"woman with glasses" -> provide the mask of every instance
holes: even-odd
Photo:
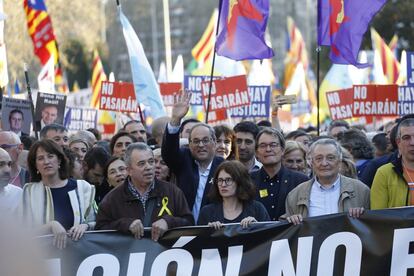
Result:
[[[79,240],[87,230],[93,229],[95,222],[95,213],[93,208],[95,191],[94,186],[83,180],[75,180],[69,177],[68,160],[60,146],[53,141],[48,139],[44,139],[35,143],[29,151],[28,160],[28,165],[31,176],[33,182],[26,184],[23,189],[23,197],[20,210],[25,222],[39,231],[39,234],[54,234],[53,244],[60,248],[64,248],[66,244],[67,235],[74,240]]]
[[[198,221],[198,225],[208,225],[217,229],[223,226],[223,223],[240,223],[244,229],[251,224],[258,221],[270,221],[269,216],[265,208],[261,203],[254,200],[255,196],[255,188],[249,176],[247,168],[240,161],[228,161],[221,164],[217,169],[213,179],[213,184],[209,194],[209,197],[212,203],[205,206],[201,209]]]
[[[124,160],[122,158],[118,157],[112,157],[107,163],[104,169],[104,176],[103,185],[105,184],[109,186],[110,188],[111,189],[120,185],[123,183],[127,176],[127,167]]]

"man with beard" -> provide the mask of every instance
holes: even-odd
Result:
[[[238,152],[239,157],[239,161],[244,164],[249,171],[251,173],[258,170],[262,167],[262,164],[256,159],[255,154],[256,143],[255,142],[256,137],[259,132],[259,127],[255,123],[248,121],[244,121],[239,123],[234,127],[234,131],[236,135],[236,144]]]
[[[15,212],[20,202],[22,194],[22,189],[14,185],[9,184],[11,172],[12,161],[7,151],[1,148],[0,149],[0,211],[6,211],[1,214],[7,214],[9,215],[14,212]]]

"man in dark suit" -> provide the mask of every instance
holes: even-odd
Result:
[[[19,109],[14,109],[10,111],[9,116],[9,121],[10,131],[14,132],[15,133],[20,137],[25,136],[29,136],[29,134],[25,133],[22,131],[24,120],[24,116],[23,112]]]
[[[177,103],[173,106],[171,122],[167,125],[162,144],[162,157],[170,169],[177,176],[177,185],[184,193],[187,201],[196,221],[197,221],[201,207],[208,203],[207,195],[211,186],[211,179],[217,167],[224,159],[215,156],[215,149],[216,143],[214,130],[211,126],[201,123],[194,125],[191,129],[189,139],[189,148],[179,148],[179,131],[181,121],[188,111],[191,93],[183,92],[179,97]]]
[[[271,128],[263,128],[258,134],[256,138],[256,156],[263,165],[261,169],[252,173],[251,176],[256,186],[257,191],[256,200],[260,201],[266,208],[271,219],[272,220],[277,221],[281,215],[285,214],[285,201],[288,193],[301,183],[310,179],[303,174],[284,168],[281,161],[285,147],[285,140],[283,136],[278,130]]]

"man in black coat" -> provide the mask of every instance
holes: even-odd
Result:
[[[221,157],[216,157],[215,152],[216,142],[214,130],[211,126],[201,123],[194,125],[191,129],[189,139],[189,148],[179,148],[179,132],[181,120],[188,113],[191,93],[183,92],[173,107],[171,121],[167,125],[162,144],[162,157],[172,172],[177,178],[177,185],[183,191],[187,201],[196,221],[197,221],[201,207],[209,203],[207,198],[211,185],[211,180],[217,167],[223,160]]]
[[[277,221],[281,215],[285,214],[285,201],[288,193],[298,185],[310,179],[306,175],[287,169],[282,166],[282,158],[285,146],[285,141],[283,136],[278,130],[271,128],[265,128],[259,132],[256,138],[256,156],[263,165],[263,167],[258,171],[251,173],[252,179],[256,186],[257,191],[256,200],[262,202],[269,214],[271,220]]]

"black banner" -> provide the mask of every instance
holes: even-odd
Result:
[[[60,250],[53,248],[51,236],[39,238],[43,246],[49,249],[46,257],[49,270],[53,276],[67,275],[74,276],[103,275],[107,276],[120,275],[125,276],[152,275],[156,276],[167,275],[198,275],[209,276],[224,275],[228,276],[243,275],[319,275],[323,276],[334,275],[393,275],[414,275],[414,208],[402,208],[377,211],[368,211],[359,219],[353,219],[344,214],[317,217],[307,219],[300,225],[294,226],[287,223],[267,223],[254,225],[248,229],[243,229],[238,225],[229,225],[217,231],[207,227],[194,227],[175,229],[167,232],[159,242],[153,242],[150,238],[150,232],[146,230],[144,239],[135,240],[130,236],[112,232],[91,232],[86,234],[81,241],[75,242],[70,241],[66,249]]]

